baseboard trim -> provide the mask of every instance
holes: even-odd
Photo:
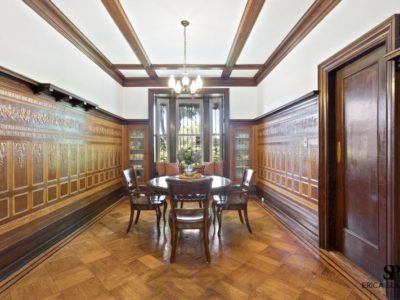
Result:
[[[23,255],[19,256],[11,263],[7,265],[0,270],[0,293],[16,282],[41,262],[71,240],[81,232],[100,218],[113,207],[123,198],[122,189],[118,188],[112,192],[96,201],[68,215],[47,227],[35,233],[35,234],[19,243],[12,245],[0,254],[0,257],[10,255],[14,249],[24,243],[29,245],[29,249]],[[50,230],[48,227],[52,227]]]
[[[263,203],[259,197],[255,197],[255,202],[272,216],[278,222],[295,236],[303,246],[304,246],[317,258],[326,266],[330,269],[344,277],[347,281],[363,299],[387,299],[385,289],[381,288],[364,288],[362,285],[363,282],[376,282],[376,279],[364,271],[359,267],[337,252],[329,251],[319,248],[318,240],[311,238],[309,234],[305,234],[304,230],[298,230],[298,223],[295,222],[286,217],[282,217],[280,213]]]
[[[284,196],[265,187],[257,186],[257,197],[265,200],[261,202],[263,206],[267,206],[276,215],[289,227],[299,235],[318,246],[318,216],[314,213],[296,205]]]

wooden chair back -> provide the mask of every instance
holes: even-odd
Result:
[[[242,181],[241,184],[241,188],[247,190],[247,191],[250,190],[251,183],[254,173],[255,173],[253,169],[247,168],[246,168],[243,173]]]
[[[211,191],[212,177],[207,177],[203,179],[189,180],[185,180],[174,178],[166,178],[169,190],[169,194],[171,201],[171,210],[173,215],[180,210],[184,210],[187,208],[178,208],[177,203],[182,201],[187,202],[193,202],[202,203],[202,210],[204,210],[205,218],[207,217],[209,212],[208,208],[210,207],[211,201]]]
[[[136,172],[133,167],[122,171],[124,186],[126,195],[132,195],[138,192],[138,184],[137,179]]]

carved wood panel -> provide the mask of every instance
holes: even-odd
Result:
[[[290,107],[263,120],[257,127],[257,170],[258,182],[266,189],[270,190],[283,196],[281,199],[286,199],[286,203],[281,203],[283,207],[286,207],[303,212],[304,218],[308,218],[307,214],[313,215],[315,221],[318,211],[318,157],[319,153],[318,142],[318,112],[317,97]]]
[[[18,218],[48,208],[74,196],[74,201],[86,201],[78,198],[80,193],[107,183],[118,183],[121,166],[122,137],[123,125],[91,115],[55,102],[47,96],[37,96],[19,86],[11,86],[0,79],[0,230],[1,225]]]

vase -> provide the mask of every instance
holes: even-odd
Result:
[[[189,176],[192,175],[193,171],[193,167],[190,163],[189,165],[185,165],[184,171],[185,175]]]

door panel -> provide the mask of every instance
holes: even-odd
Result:
[[[380,47],[337,72],[337,99],[336,103],[337,123],[337,156],[338,160],[337,169],[337,236],[337,242],[338,250],[372,274],[381,279],[386,258],[386,131],[386,124],[385,63],[382,58],[385,52],[384,47]]]

